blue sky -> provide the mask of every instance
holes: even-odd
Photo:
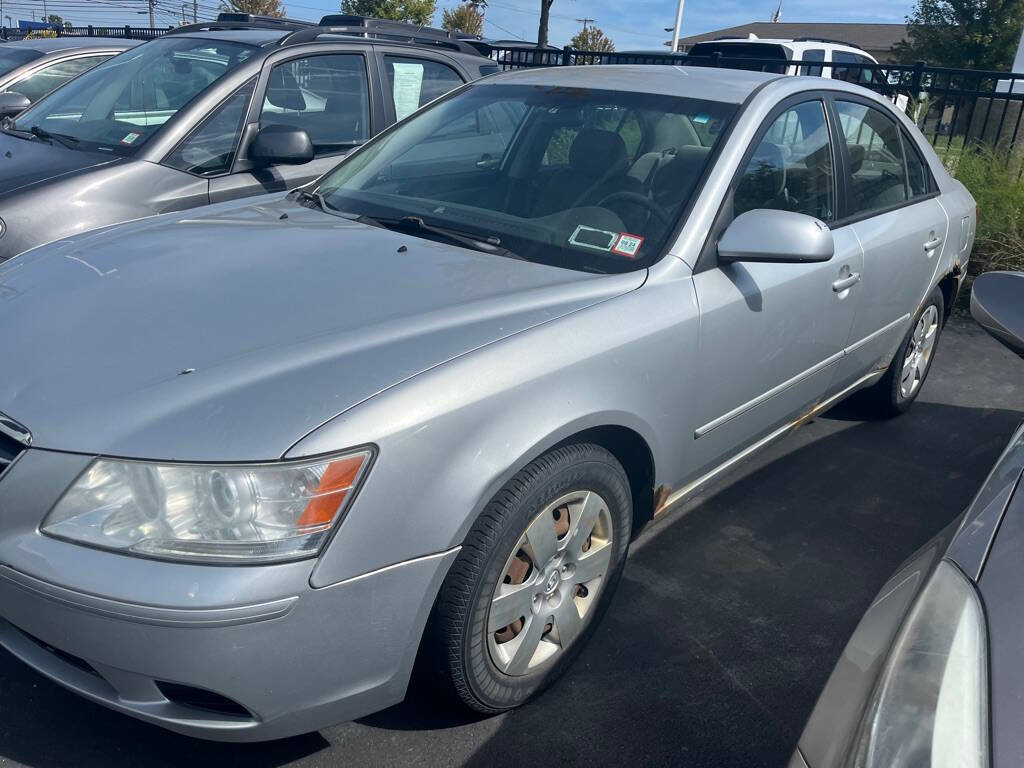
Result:
[[[581,27],[576,18],[594,18],[621,50],[638,49],[660,49],[670,35],[661,31],[674,23],[676,0],[555,0],[552,10],[550,41],[563,45]],[[787,21],[812,21],[901,23],[912,5],[912,0],[860,0],[852,4],[847,0],[783,0],[782,20]],[[684,12],[683,35],[698,33],[752,21],[768,21],[778,0],[687,0]],[[147,0],[45,0],[47,12],[60,14],[76,23],[148,25]],[[536,39],[540,0],[490,0],[485,30],[488,37]],[[325,13],[337,12],[340,0],[285,0],[290,16],[315,20]],[[19,18],[41,18],[44,0],[4,0],[2,13],[12,15],[14,23]],[[192,0],[156,0],[158,26],[180,21],[183,4],[189,17],[192,10]],[[219,4],[219,0],[197,0],[200,16],[208,16]],[[439,9],[456,6],[460,0],[438,0]]]

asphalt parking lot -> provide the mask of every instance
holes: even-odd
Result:
[[[135,766],[246,764],[251,766],[408,765],[535,766],[665,764],[696,766],[783,766],[840,651],[876,591],[901,561],[964,509],[1024,413],[1024,364],[964,319],[955,319],[947,328],[920,399],[908,415],[891,422],[861,422],[842,406],[801,429],[645,532],[634,545],[621,588],[604,623],[567,677],[535,702],[509,715],[480,720],[442,706],[422,686],[404,703],[382,713],[312,735],[264,745],[219,745],[179,737],[76,698],[0,652],[0,766],[104,766],[128,760]]]

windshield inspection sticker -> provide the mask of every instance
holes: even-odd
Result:
[[[631,259],[635,258],[644,241],[644,237],[626,233],[622,233],[617,236],[617,240],[611,250],[614,253]]]
[[[135,132],[130,132],[122,138],[120,143],[128,145],[132,144],[136,140],[142,135]]]
[[[604,252],[610,252],[620,235],[617,233],[598,229],[579,224],[569,239],[569,243],[574,245]]]

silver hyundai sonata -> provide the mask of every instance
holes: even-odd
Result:
[[[402,699],[417,655],[464,704],[487,714],[516,707],[559,676],[579,653],[611,600],[633,532],[733,464],[859,388],[876,415],[899,414],[918,397],[974,238],[975,202],[946,171],[911,122],[884,100],[843,82],[714,69],[597,66],[516,72],[463,87],[381,135],[315,183],[291,194],[141,220],[39,247],[0,266],[0,636],[0,645],[42,673],[95,702],[186,734],[235,741],[279,738],[370,713]]]

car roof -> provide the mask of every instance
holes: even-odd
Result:
[[[7,42],[1,45],[23,48],[40,51],[46,53],[63,50],[74,49],[91,49],[130,48],[144,41],[131,39],[105,37],[63,36],[54,38],[38,38]]]
[[[551,67],[524,69],[495,75],[480,82],[481,86],[505,83],[560,86],[601,90],[615,90],[696,98],[739,104],[761,85],[784,76],[778,74],[720,68],[696,67],[685,67],[674,65],[602,65],[586,67]]]
[[[700,45],[712,45],[721,43],[728,44],[754,44],[783,45],[795,49],[822,49],[827,48],[848,51],[870,56],[866,51],[851,44],[830,40],[822,40],[804,39],[798,40],[782,38],[757,38],[753,39],[743,38],[724,38],[696,43],[691,48]]]

